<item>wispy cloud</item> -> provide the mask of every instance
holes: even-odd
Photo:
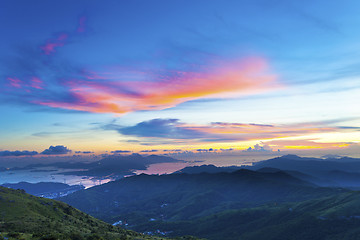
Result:
[[[122,126],[112,123],[101,127],[106,130],[117,130],[120,134],[138,137],[141,142],[146,142],[150,139],[156,145],[157,141],[168,142],[174,144],[184,144],[184,140],[191,143],[218,142],[234,142],[254,140],[260,141],[265,140],[285,139],[291,137],[305,136],[307,135],[321,133],[342,132],[353,131],[354,127],[335,126],[339,123],[345,120],[332,120],[320,122],[295,123],[291,124],[265,124],[243,123],[237,123],[215,122],[205,125],[187,124],[182,122],[178,119],[151,119],[153,120],[144,121],[132,126]],[[267,143],[252,147],[249,151],[271,150]]]
[[[237,61],[226,61],[220,62],[213,68],[196,72],[190,71],[164,70],[160,72],[136,70],[129,71],[122,67],[120,72],[104,73],[91,73],[85,72],[82,78],[68,80],[63,83],[67,88],[68,94],[72,96],[72,101],[45,99],[34,100],[34,103],[51,107],[68,109],[91,112],[108,113],[124,113],[142,110],[159,110],[175,106],[181,103],[197,99],[206,98],[224,98],[254,94],[275,89],[280,86],[275,75],[269,74],[267,64],[263,59],[254,58]]]
[[[321,18],[315,14],[313,14],[298,6],[292,5],[292,4],[288,2],[284,5],[286,6],[287,4],[288,9],[293,13],[302,19],[309,22],[309,23],[318,28],[327,31],[337,34],[342,34],[338,27],[336,23],[329,21],[327,18],[326,20]]]
[[[76,154],[81,154],[79,153],[86,154],[91,154],[95,152],[91,151],[75,151]]]
[[[116,151],[112,151],[110,152],[114,154],[125,153],[130,153],[133,151],[125,150],[114,150]]]
[[[1,103],[7,103],[25,105],[32,105],[40,99],[54,100],[62,99],[62,101],[69,101],[72,97],[64,83],[67,79],[77,75],[81,68],[63,59],[58,58],[54,53],[66,44],[75,42],[78,38],[79,33],[73,32],[61,32],[46,40],[45,43],[33,46],[26,44],[17,47],[13,49],[14,54],[7,56],[2,56],[1,61],[0,83],[1,85],[0,91]]]
[[[81,16],[79,19],[78,27],[76,31],[79,33],[81,33],[85,32],[86,28],[86,24],[87,18],[86,16]]]
[[[200,126],[198,125],[188,125],[186,129],[204,133],[204,135],[211,136],[216,139],[227,139],[231,141],[250,140],[257,140],[277,138],[281,138],[297,136],[315,133],[320,133],[336,131],[340,131],[340,128],[327,125],[322,122],[316,123],[304,123],[271,125],[269,124],[258,124],[230,123],[217,122],[209,125]]]
[[[8,80],[10,85],[13,87],[17,88],[21,88],[22,81],[19,79],[15,77],[11,78],[13,77],[8,77],[7,80]]]
[[[139,152],[144,153],[152,153],[160,151],[156,149],[152,149],[150,150],[142,150]]]
[[[267,60],[257,57],[252,57],[237,59],[224,59],[214,56],[203,60],[201,65],[196,66],[192,63],[179,68],[173,67],[162,68],[154,67],[149,63],[141,64],[137,67],[122,65],[111,66],[81,67],[66,61],[58,59],[54,53],[67,43],[73,41],[75,33],[61,33],[49,39],[41,47],[42,54],[35,49],[29,48],[21,52],[15,57],[6,60],[7,67],[6,72],[1,75],[7,79],[2,90],[7,101],[14,101],[21,104],[29,104],[43,106],[56,109],[63,109],[99,113],[114,113],[119,114],[144,110],[160,110],[176,106],[185,102],[198,99],[221,98],[229,98],[266,92],[283,87],[276,75],[271,73]],[[78,31],[84,32],[86,18],[80,18]],[[102,70],[93,70],[93,68]]]
[[[43,54],[47,55],[51,55],[56,52],[56,48],[57,49],[72,41],[76,36],[78,34],[84,33],[86,29],[85,26],[87,20],[86,16],[81,16],[79,19],[78,26],[75,32],[63,32],[55,34],[55,36],[46,40],[44,44],[40,46],[40,50],[41,49]]]
[[[32,77],[31,81],[30,86],[37,89],[43,89],[44,82],[43,84],[43,82],[40,78],[36,77]]]
[[[305,150],[310,149],[322,149],[326,148],[327,149],[331,148],[348,147],[351,143],[339,142],[325,143],[321,142],[317,142],[317,139],[302,139],[300,140],[279,140],[267,141],[266,143],[277,148],[278,148],[286,150],[299,149]]]
[[[44,54],[49,55],[53,53],[54,53],[56,48],[64,46],[69,36],[65,33],[62,33],[57,36],[57,37],[47,40],[45,44],[41,46],[40,47]]]
[[[38,152],[36,151],[26,151],[28,150],[22,151],[17,150],[15,151],[10,151],[6,150],[4,151],[0,151],[0,157],[18,156],[33,156],[38,154]]]

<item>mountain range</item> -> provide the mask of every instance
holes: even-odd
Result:
[[[260,172],[244,169],[229,173],[172,174],[168,175],[139,175],[129,177],[74,193],[59,199],[85,212],[110,223],[120,220],[128,222],[131,226],[155,220],[170,221],[187,220],[205,216],[231,209],[239,209],[253,207],[268,203],[276,203],[291,202],[317,198],[348,191],[344,189],[323,188],[296,178],[282,171],[274,172]]]
[[[241,166],[219,167],[208,165],[187,167],[169,175],[149,175],[143,174],[126,177],[101,185],[75,192],[57,199],[66,203],[33,197],[19,190],[6,190],[1,187],[2,192],[11,195],[4,195],[0,198],[5,204],[1,204],[2,230],[9,236],[14,232],[18,234],[16,239],[38,236],[45,237],[52,234],[66,238],[71,238],[69,234],[75,233],[83,239],[102,239],[92,238],[92,234],[97,234],[104,239],[122,239],[126,235],[127,239],[149,239],[164,236],[182,239],[195,239],[180,236],[191,235],[212,240],[262,239],[285,240],[311,240],[360,239],[360,192],[353,190],[360,187],[358,179],[360,172],[360,160],[352,158],[332,158],[328,159],[312,158],[302,158],[292,154],[256,163],[252,166]],[[88,166],[88,170],[103,174],[119,170],[119,158],[106,158]],[[32,225],[31,221],[37,222],[42,221],[55,222],[48,232],[42,233]],[[107,232],[96,230],[82,221],[89,222],[88,218],[99,223]],[[21,218],[17,211],[8,210],[12,207],[22,209],[17,203],[25,202],[26,210],[22,210],[25,218],[19,222]],[[140,161],[155,162],[162,160],[154,155],[146,160],[141,156],[132,156]],[[66,215],[70,212],[77,220],[67,221]],[[70,230],[77,222],[83,231]],[[92,217],[127,229],[116,228]],[[18,188],[25,187],[29,184],[21,183]],[[30,230],[18,228],[30,225]],[[173,160],[164,157],[164,162]],[[126,160],[131,161],[131,155]],[[47,216],[51,220],[44,220]],[[134,231],[147,234],[139,234]]]
[[[360,159],[345,157],[333,157],[324,159],[322,158],[307,158],[294,155],[286,155],[284,156],[262,161],[255,163],[251,166],[240,166],[218,167],[211,165],[206,165],[187,167],[176,172],[179,173],[189,173],[189,174],[206,172],[208,173],[231,172],[241,169],[246,169],[264,172],[273,172],[282,171],[287,173],[292,176],[308,182],[310,182],[319,186],[328,187],[339,187],[350,188],[355,190],[360,189]]]
[[[70,169],[73,171],[62,172],[61,174],[71,175],[86,176],[93,176],[97,177],[114,176],[121,177],[134,174],[134,170],[145,170],[149,165],[159,163],[170,163],[183,162],[182,160],[178,160],[167,156],[155,155],[141,155],[136,153],[129,155],[122,155],[118,154],[112,155],[108,155],[104,157],[100,160],[89,162],[60,162],[41,164],[31,164],[21,168],[17,167],[13,168],[10,168],[10,170],[32,170],[41,168],[46,167],[51,167],[55,169]]]
[[[139,225],[134,228],[139,231],[156,228],[156,229],[173,230],[173,235],[178,235],[189,234],[210,239],[216,240],[220,239],[225,240],[312,240],[341,240],[360,239],[360,192],[348,192],[346,193],[336,194],[332,196],[293,203],[276,204],[270,203],[259,207],[233,210],[229,210],[199,218],[189,220],[175,221],[154,221]]]

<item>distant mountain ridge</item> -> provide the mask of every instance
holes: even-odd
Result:
[[[333,240],[343,239],[345,240],[356,239],[360,239],[360,191],[337,194],[324,198],[309,200],[304,202],[280,204],[281,205],[270,204],[260,207],[225,211],[204,217],[188,220],[170,222],[166,221],[155,221],[146,223],[135,227],[134,229],[141,231],[148,229],[158,228],[163,230],[174,229],[173,235],[179,235],[190,234],[212,240],[236,240],[240,239],[245,240]]]
[[[125,220],[131,224],[137,224],[152,219],[163,219],[169,221],[194,218],[207,215],[229,209],[235,209],[258,206],[270,202],[284,202],[304,200],[331,195],[340,191],[335,189],[320,188],[310,183],[301,180],[281,171],[274,173],[266,173],[243,169],[230,173],[209,173],[191,174],[147,175],[143,174],[122,179],[71,194],[60,199],[92,215],[111,223],[120,220]]]
[[[354,182],[358,176],[360,160],[351,158],[324,159],[310,158],[303,158],[292,155],[288,155],[256,163],[252,166],[244,166],[218,167],[210,165],[187,167],[173,174],[165,175],[149,175],[143,174],[129,177],[74,193],[60,199],[90,214],[111,223],[118,221],[126,221],[131,229],[141,231],[152,231],[156,229],[173,232],[171,236],[189,234],[211,239],[234,240],[240,239],[255,240],[261,239],[284,240],[309,240],[360,239],[360,233],[357,229],[360,222],[360,206],[359,193],[338,187],[346,175]],[[327,185],[336,187],[321,187],[317,185]],[[345,171],[353,170],[352,175]]]
[[[287,155],[275,158],[255,163],[253,166],[246,167],[247,169],[256,170],[264,168],[273,168],[288,172],[289,174],[297,172],[311,176],[311,178],[303,178],[299,175],[294,174],[293,176],[297,176],[301,179],[309,181],[321,186],[330,186],[360,188],[360,159],[346,157],[325,159],[313,158],[304,158],[294,155]]]
[[[155,155],[150,155],[146,156],[134,153],[130,155],[118,155],[120,154],[106,156],[100,160],[92,162],[58,162],[47,164],[32,164],[22,168],[13,168],[10,170],[27,170],[39,168],[44,167],[53,167],[59,169],[80,169],[63,173],[60,174],[72,175],[85,176],[83,175],[89,176],[102,177],[111,175],[118,176],[122,177],[122,176],[134,174],[133,171],[136,170],[145,170],[149,165],[157,163],[168,163],[183,162],[182,160],[178,160],[167,156]]]
[[[284,156],[258,162],[254,163],[253,166],[250,166],[249,169],[256,170],[265,167],[270,167],[277,168],[283,170],[290,170],[299,171],[307,173],[322,171],[328,171],[335,170],[356,172],[360,172],[360,159],[347,157],[328,159],[311,158],[305,157],[301,157],[294,155],[284,155]]]
[[[238,166],[220,167],[218,167],[214,165],[208,164],[210,165],[204,165],[196,166],[186,167],[175,172],[174,173],[174,174],[181,173],[193,174],[204,173],[210,173],[229,172],[233,172],[237,170],[242,169],[242,167]]]
[[[283,171],[299,179],[324,187],[342,187],[356,189],[360,189],[360,159],[345,157],[337,157],[329,156],[330,158],[323,159],[321,158],[306,158],[293,155],[286,155],[284,156],[275,158],[254,163],[252,166],[241,166],[219,167],[212,165],[206,165],[187,167],[176,172],[179,173],[185,173],[194,174],[204,172],[210,173],[231,172],[241,169],[248,169],[263,172],[274,172]]]

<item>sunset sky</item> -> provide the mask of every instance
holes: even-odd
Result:
[[[178,1],[174,0],[110,1],[85,1],[5,0],[0,2],[0,156],[9,157],[85,154],[118,153],[181,153],[188,151],[211,154],[233,151],[238,155],[279,152],[316,155],[337,154],[360,157],[360,1],[339,1],[213,0]]]

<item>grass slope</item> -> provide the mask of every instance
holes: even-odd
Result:
[[[57,239],[65,240],[69,239],[73,240],[118,239],[124,240],[143,239],[164,239],[155,237],[145,236],[141,234],[110,225],[86,214],[64,203],[58,201],[37,197],[27,194],[22,190],[16,190],[0,187],[0,239],[7,237],[10,239],[30,239],[53,240]],[[190,237],[179,239],[192,239]]]

